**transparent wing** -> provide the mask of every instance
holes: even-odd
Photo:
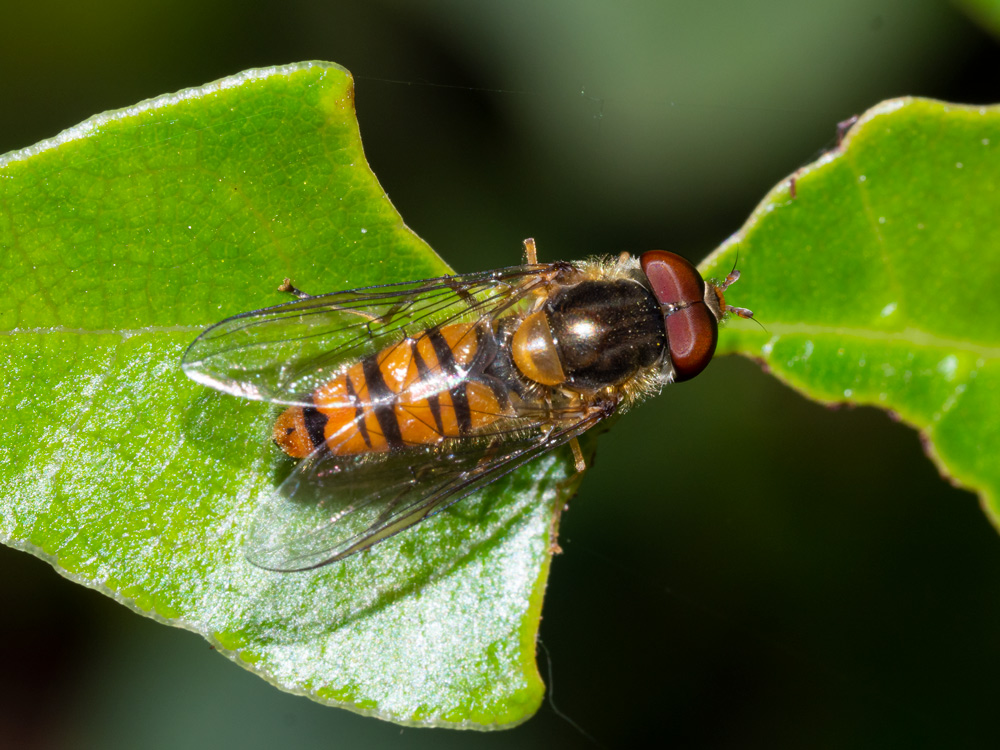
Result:
[[[235,396],[289,405],[310,406],[309,395],[345,367],[416,332],[452,322],[473,321],[502,312],[522,299],[528,292],[544,283],[556,264],[519,266],[493,271],[325,294],[231,317],[205,330],[190,346],[182,358],[182,370],[195,381]]]
[[[257,566],[274,571],[298,571],[319,567],[356,553],[410,527],[527,462],[573,439],[613,413],[618,403],[597,403],[580,412],[579,418],[554,425],[551,421],[508,420],[486,435],[453,440],[437,447],[349,457],[337,456],[321,448],[302,461],[279,488],[274,499],[257,509],[246,547],[246,557]]]

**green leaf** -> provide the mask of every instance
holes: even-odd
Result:
[[[212,392],[183,377],[178,364],[185,347],[203,328],[229,315],[286,301],[275,289],[285,276],[315,293],[447,273],[447,266],[403,223],[367,165],[356,124],[351,74],[334,64],[309,63],[249,72],[94,118],[50,140],[0,159],[0,261],[7,284],[0,305],[0,431],[0,539],[49,560],[59,572],[154,618],[200,633],[231,659],[288,691],[402,723],[488,728],[518,723],[535,712],[544,690],[533,659],[554,516],[576,481],[563,454],[547,457],[420,525],[340,564],[301,574],[268,573],[245,562],[240,543],[254,508],[289,468],[269,439],[274,409]]]
[[[930,454],[944,474],[983,497],[986,510],[995,523],[1000,519],[1000,252],[1000,107],[965,106],[915,99],[886,101],[868,111],[850,131],[842,146],[795,174],[794,198],[789,180],[771,191],[740,232],[703,264],[703,271],[724,276],[738,255],[743,277],[729,293],[733,303],[753,309],[767,330],[741,320],[728,327],[719,351],[742,353],[759,359],[775,375],[812,398],[829,403],[872,405],[889,410],[921,431]]]

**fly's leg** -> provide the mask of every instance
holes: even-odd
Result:
[[[527,265],[535,265],[538,263],[536,246],[534,238],[528,238],[523,241],[523,243]]]
[[[489,464],[500,448],[500,442],[497,440],[491,440],[484,451],[481,459],[479,460],[478,467],[483,467]]]
[[[568,510],[568,502],[562,506],[556,509],[552,515],[549,527],[549,542],[548,547],[550,555],[560,554],[564,551],[558,543],[560,521],[563,511]],[[574,437],[568,442],[573,452],[577,472],[582,473],[586,468],[586,463],[578,439]],[[572,476],[568,480],[567,485],[574,480]]]
[[[568,441],[573,454],[575,466],[577,473],[583,473],[587,467],[586,461],[577,437],[573,437]],[[544,401],[547,414],[554,418],[555,410],[552,399],[552,394],[551,390],[547,389],[543,396]]]
[[[601,399],[584,408],[583,413],[587,415],[580,424],[585,425],[577,434],[584,432],[599,421],[614,414],[620,403],[620,397]],[[562,513],[569,508],[568,502],[554,510],[550,524],[549,547],[550,554],[561,554],[562,549],[558,542],[559,525]],[[579,474],[583,472],[586,468],[585,460],[577,438],[573,437],[569,442],[576,464],[577,474],[569,476],[562,484],[563,487],[572,487],[580,481]],[[591,422],[590,426],[585,424]]]
[[[285,278],[282,284],[278,287],[278,291],[291,294],[300,299],[308,299],[313,296],[303,292],[291,284],[291,280],[289,278]]]
[[[574,437],[569,442],[574,458],[576,471],[579,473],[583,473],[587,467],[578,439]]]

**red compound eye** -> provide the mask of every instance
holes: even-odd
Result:
[[[715,352],[718,335],[718,322],[716,317],[705,303],[706,284],[697,269],[683,257],[667,251],[655,250],[644,253],[640,258],[640,264],[657,299],[664,308],[665,322],[669,352],[675,371],[674,381],[688,380],[700,373],[708,364]]]

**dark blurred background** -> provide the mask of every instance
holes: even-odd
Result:
[[[554,560],[541,630],[542,664],[562,717],[549,704],[520,728],[494,735],[403,728],[285,695],[213,653],[200,638],[135,615],[109,599],[61,579],[48,565],[19,552],[0,549],[0,746],[25,748],[242,747],[540,748],[592,746],[572,722],[606,748],[658,741],[671,747],[776,748],[996,747],[1000,660],[1000,541],[971,494],[949,487],[923,455],[916,433],[871,409],[832,411],[802,399],[743,360],[722,357],[703,376],[624,417],[601,442],[597,461],[562,524],[563,555]],[[371,165],[405,220],[459,272],[520,262],[522,238],[535,236],[544,260],[665,247],[698,260],[736,229],[771,185],[833,144],[836,123],[888,97],[918,95],[975,103],[1000,102],[1000,46],[946,1],[866,0],[721,2],[576,0],[283,2],[38,2],[5,5],[0,34],[0,152],[22,148],[95,114],[255,67],[311,59],[339,61],[355,74],[361,131]]]

